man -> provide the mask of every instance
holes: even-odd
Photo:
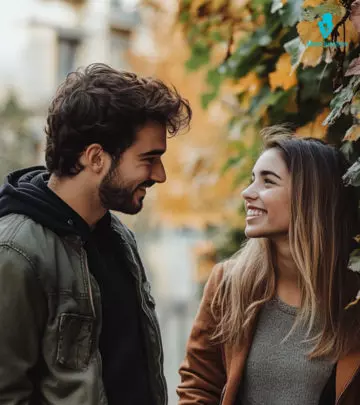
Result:
[[[141,210],[147,188],[167,180],[161,157],[166,151],[167,130],[172,135],[190,124],[191,110],[187,101],[160,81],[114,70],[104,64],[92,64],[84,70],[71,73],[59,88],[49,110],[47,122],[46,167],[35,167],[10,173],[0,192],[0,403],[4,405],[40,405],[163,405],[167,403],[166,385],[163,373],[163,355],[159,328],[154,310],[154,303],[133,235],[109,210],[135,214]]]

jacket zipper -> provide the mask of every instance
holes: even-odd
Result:
[[[160,380],[164,395],[164,405],[167,404],[168,400],[167,395],[167,389],[166,387],[165,378],[162,371],[162,366],[163,352],[161,338],[161,333],[158,324],[154,321],[152,316],[146,305],[144,303],[144,297],[142,293],[141,288],[139,288],[140,292],[141,302],[141,306],[144,312],[148,318],[151,324],[154,328],[156,332],[158,340],[158,344],[160,353],[158,360],[159,371],[160,375]],[[137,262],[132,251],[131,246],[127,249],[130,251],[133,264],[136,265]]]
[[[339,405],[342,398],[349,387],[355,379],[360,373],[360,368],[359,366],[348,383],[343,390],[340,396],[336,402],[335,405]]]

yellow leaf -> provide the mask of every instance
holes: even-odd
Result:
[[[303,8],[310,7],[314,7],[318,6],[322,4],[322,1],[320,0],[305,0],[303,4]]]
[[[243,9],[249,2],[249,0],[230,0],[229,9],[230,14],[233,16],[239,16]]]
[[[303,65],[303,67],[314,67],[318,65],[321,61],[322,57],[323,49],[322,47],[310,47],[305,50],[301,61]]]
[[[275,72],[270,73],[269,76],[270,86],[273,91],[278,87],[282,87],[286,91],[297,84],[296,74],[291,75],[291,60],[290,55],[286,53],[282,55],[279,59],[277,63]]]
[[[319,28],[318,23],[320,16],[318,20],[312,21],[302,21],[297,24],[297,29],[300,39],[307,47],[302,58],[302,62],[305,67],[309,66],[313,67],[317,65],[321,62],[324,47],[322,45],[324,41]],[[358,42],[359,37],[357,32],[351,21],[347,20],[345,24],[345,37],[344,34],[344,30],[342,27],[338,30],[339,34],[337,38],[338,42],[347,42],[347,48],[349,48],[350,42]],[[317,1],[310,1],[304,3],[303,7],[315,6],[319,5]],[[334,26],[341,20],[341,16],[333,15],[333,19],[332,19]],[[330,52],[336,48],[324,48],[330,50]]]
[[[329,109],[324,109],[322,113],[317,116],[315,120],[296,130],[296,136],[301,137],[309,137],[316,138],[320,139],[325,138],[327,130],[327,126],[322,125],[323,120],[326,118],[329,113]]]
[[[210,5],[211,9],[211,11],[218,11],[226,4],[227,0],[212,0]]]
[[[311,22],[301,21],[297,26],[297,30],[300,38],[303,43],[307,48],[304,53],[301,61],[305,67],[309,66],[313,67],[319,64],[321,60],[323,51],[323,46],[314,46],[316,45],[308,46],[307,45],[309,42],[317,44],[322,43],[323,39],[316,21]]]
[[[229,80],[226,84],[227,93],[236,94],[242,93],[243,92],[247,92],[252,96],[256,95],[260,89],[262,85],[262,83],[260,80],[254,72],[250,72],[249,74],[240,79],[235,83]]]
[[[353,125],[348,129],[344,138],[343,137],[343,141],[357,141],[360,137],[360,126],[358,125]]]

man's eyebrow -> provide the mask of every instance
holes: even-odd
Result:
[[[160,156],[165,153],[165,150],[161,149],[156,149],[143,153],[140,154],[141,157],[145,157],[157,155]]]
[[[260,173],[261,176],[272,175],[276,177],[281,180],[282,180],[281,177],[274,172],[269,170],[264,170],[260,171]],[[254,177],[254,172],[252,172],[252,177]]]

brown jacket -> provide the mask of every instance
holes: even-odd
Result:
[[[206,286],[201,304],[188,342],[186,358],[180,368],[181,383],[177,390],[180,399],[178,405],[235,405],[236,396],[242,377],[247,356],[251,343],[244,347],[238,349],[227,345],[210,343],[209,337],[213,330],[215,322],[210,309],[210,304],[215,291],[222,277],[222,267],[217,266],[213,271]],[[338,361],[336,369],[336,405],[360,405],[360,351]]]

